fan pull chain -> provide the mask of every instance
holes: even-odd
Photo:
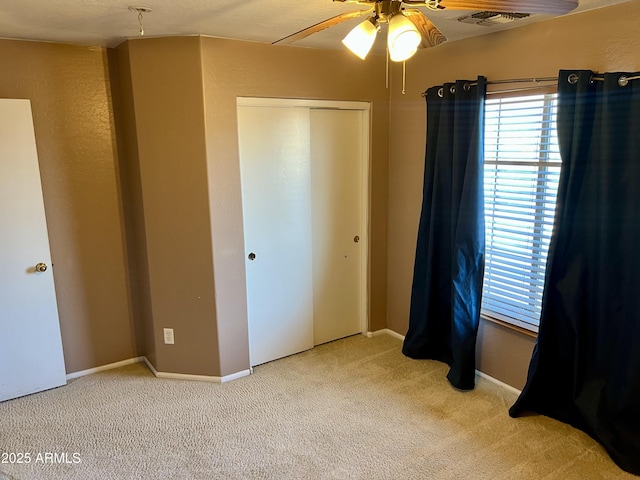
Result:
[[[386,53],[387,53],[386,58],[386,68],[385,75],[386,73],[385,80],[385,85],[387,90],[389,87],[389,50],[387,46]]]
[[[406,88],[405,90],[406,84],[406,61],[403,61],[402,76],[402,94],[404,95],[406,92]]]

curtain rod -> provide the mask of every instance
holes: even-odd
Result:
[[[558,81],[558,77],[544,77],[538,78],[534,77],[532,78],[506,79],[501,80],[487,81],[487,85],[509,84],[516,83],[536,83],[536,86],[503,90],[495,90],[486,94],[491,94],[506,93],[530,90],[546,85],[539,85],[542,83]],[[618,84],[621,86],[626,86],[630,81],[640,79],[640,75],[632,76],[621,75],[618,80]],[[574,84],[578,81],[578,74],[574,73],[569,75],[567,79],[569,83]],[[598,74],[594,73],[591,77],[591,81],[604,81],[604,74]],[[477,82],[470,82],[464,85],[466,89],[477,85]],[[427,94],[427,90],[420,95],[424,98]],[[442,88],[438,92],[441,97],[442,95]]]
[[[540,85],[525,87],[509,89],[504,89],[488,91],[487,90],[486,95],[504,94],[508,93],[528,91],[541,89],[541,88],[553,86],[552,83],[548,85]],[[423,96],[427,96],[424,93]]]
[[[490,93],[505,93],[517,91],[521,91],[533,89],[538,87],[540,83],[545,82],[557,82],[558,77],[547,77],[537,78],[532,78],[506,79],[501,80],[487,81],[486,84],[489,85],[507,84],[516,83],[537,83],[536,87],[528,87],[517,89],[511,89],[502,91],[495,91]],[[466,89],[472,86],[476,86],[478,82],[472,82],[465,84]],[[421,94],[422,98],[428,95],[426,91]]]
[[[486,81],[487,85],[498,84],[521,83],[536,83],[553,81],[557,81],[559,77],[547,77],[537,78],[535,77],[531,78],[509,79],[498,80],[490,81]]]
[[[503,89],[487,92],[487,95],[525,91],[532,90],[551,85],[540,85],[543,83],[553,82],[557,83],[559,77],[543,77],[541,78],[508,79],[491,81],[485,82],[489,85],[511,84],[516,83],[535,83],[536,85],[527,87]],[[470,86],[474,86],[478,83],[476,82],[470,84]]]

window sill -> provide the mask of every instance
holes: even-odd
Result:
[[[537,338],[538,330],[537,332],[537,327],[532,326],[530,327],[526,327],[507,322],[485,314],[481,314],[481,318],[486,321],[490,322],[515,331],[533,338]]]

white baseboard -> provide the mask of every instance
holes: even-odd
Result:
[[[382,335],[388,335],[398,339],[404,342],[405,336],[398,333],[390,329],[386,328],[384,329],[379,330],[372,332],[366,332],[366,337],[371,338]]]
[[[483,372],[476,370],[476,375],[489,381],[490,382],[520,396],[521,390],[518,389],[499,380]]]
[[[143,361],[144,357],[137,357],[97,367],[89,369],[71,373],[66,375],[66,379],[69,380],[82,377],[88,375],[117,368],[136,363],[139,363]]]
[[[245,370],[228,375],[224,376],[220,378],[220,382],[223,383],[241,378],[247,376],[251,375],[253,373],[253,369],[251,368]]]
[[[158,378],[189,380],[201,381],[215,383],[223,383],[241,378],[250,375],[253,371],[250,369],[245,370],[221,377],[172,373],[164,372],[158,372],[146,357],[141,356],[85,370],[71,373],[66,375],[67,381],[88,375],[105,371],[137,363],[144,362],[154,375]]]
[[[497,379],[483,372],[476,370],[476,375],[489,381],[513,393],[520,394],[521,392],[520,390]],[[383,329],[372,332],[367,332],[366,335],[369,339],[380,335],[386,334],[398,339],[404,341],[405,336],[398,333],[390,329]]]
[[[154,375],[157,378],[169,379],[186,380],[213,383],[223,383],[247,376],[251,374],[251,369],[245,370],[221,377],[217,376],[211,376],[175,373],[167,372],[158,372],[148,359],[146,357],[142,357],[144,362]]]

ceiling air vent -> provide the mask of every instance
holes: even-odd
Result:
[[[512,22],[519,19],[525,18],[530,16],[530,14],[524,13],[512,13],[496,12],[484,11],[482,12],[478,12],[473,14],[460,17],[456,20],[463,23],[487,26],[491,26],[500,25]]]

